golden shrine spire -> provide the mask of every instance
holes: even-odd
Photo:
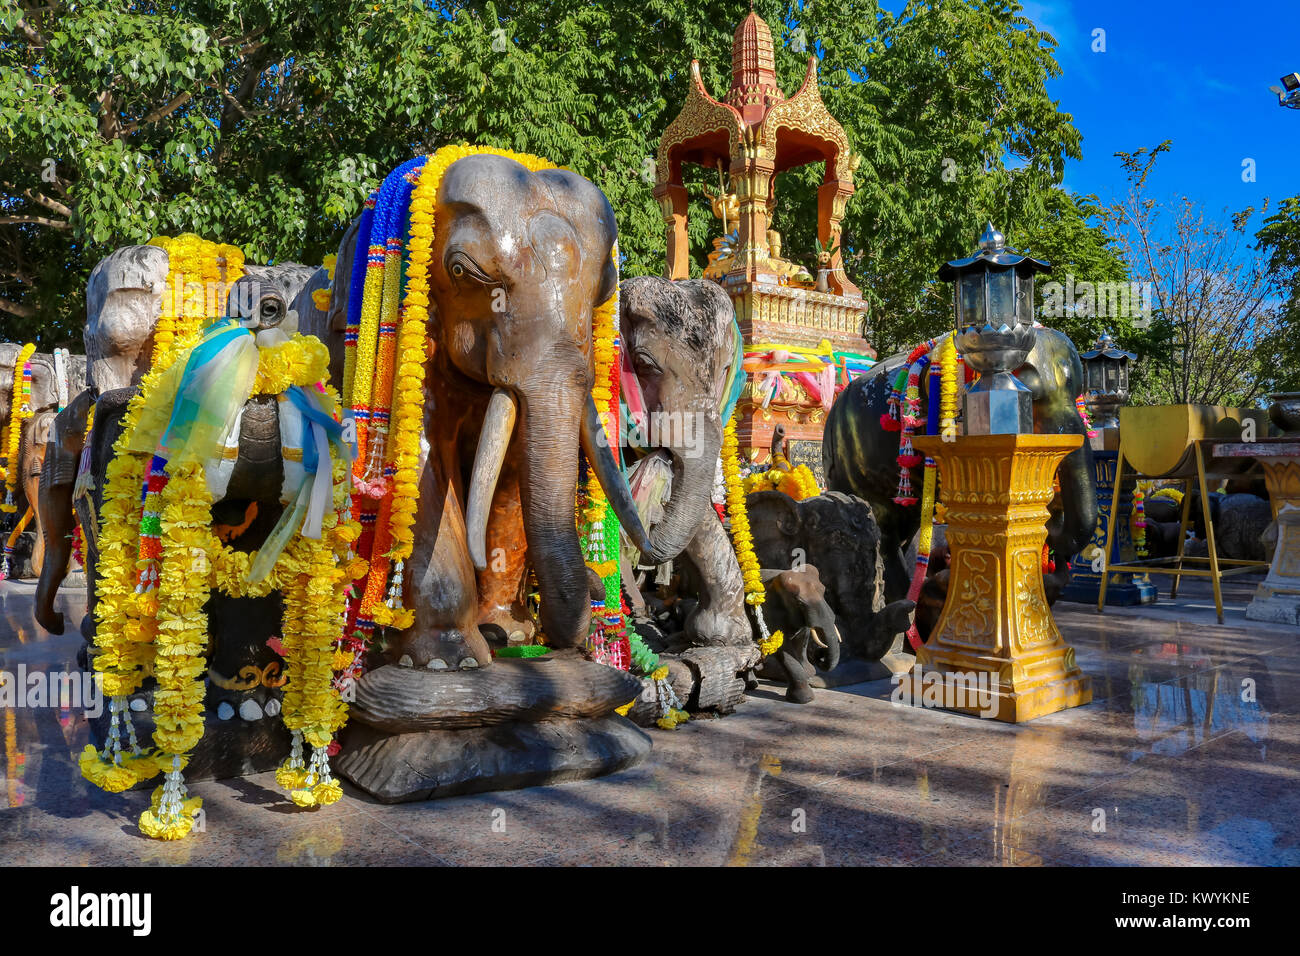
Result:
[[[734,33],[732,56],[732,82],[724,101],[738,110],[747,125],[758,125],[770,105],[784,100],[784,95],[777,83],[772,35],[769,26],[750,7],[751,11]]]

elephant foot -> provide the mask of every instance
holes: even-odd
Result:
[[[35,615],[38,623],[49,633],[53,635],[63,635],[65,628],[65,620],[62,612],[52,611],[44,611],[40,608],[38,600],[38,606]]]
[[[414,633],[408,632],[389,653],[399,667],[421,668],[434,671],[471,669],[488,665],[491,661],[491,650],[477,626],[466,628],[435,628]]]
[[[536,629],[535,624],[523,610],[507,607],[497,607],[483,611],[478,622],[479,630],[485,635],[506,644],[532,644]]]
[[[812,702],[814,698],[813,692],[810,686],[806,683],[801,682],[797,683],[792,682],[788,686],[785,698],[788,702],[800,704],[804,704]]]

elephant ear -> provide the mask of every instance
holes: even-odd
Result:
[[[772,535],[764,533],[754,534],[754,545],[760,566],[787,568],[791,561],[790,550],[800,539],[802,525],[796,502],[790,496],[778,491],[762,491],[749,494],[746,500],[752,528],[762,525],[774,526],[777,533],[775,542]]]
[[[553,198],[553,208],[556,213],[572,222],[582,221],[595,227],[575,230],[581,243],[584,262],[599,263],[594,306],[606,302],[618,287],[618,265],[612,258],[613,247],[618,237],[616,219],[612,208],[603,192],[587,179],[568,170],[550,169],[533,174],[546,183]]]

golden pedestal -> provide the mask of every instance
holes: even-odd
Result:
[[[1022,722],[1092,701],[1091,679],[1076,664],[1074,650],[1066,644],[1054,622],[1044,594],[1041,565],[1054,474],[1061,461],[1083,441],[1078,435],[1007,434],[962,437],[946,442],[936,435],[913,439],[916,450],[935,459],[948,512],[947,539],[951,551],[950,578],[945,605],[936,628],[918,654],[916,664],[904,682],[904,692],[914,700],[928,703],[937,679],[947,688],[940,707],[1010,722]]]

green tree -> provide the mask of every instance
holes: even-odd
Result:
[[[175,0],[166,4],[93,0],[73,4],[0,1],[0,338],[74,339],[81,325],[85,279],[93,263],[117,245],[187,230],[242,245],[251,260],[318,262],[335,244],[378,176],[413,154],[457,141],[478,142],[542,154],[591,178],[605,191],[617,212],[628,274],[659,273],[663,267],[663,223],[644,171],[667,124],[684,103],[691,59],[699,59],[706,86],[720,97],[729,85],[731,35],[748,8],[739,0],[648,0],[644,2],[357,0]],[[1079,155],[1080,135],[1044,88],[1058,71],[1052,38],[1035,29],[1012,0],[914,0],[896,17],[871,0],[756,0],[755,9],[773,28],[780,82],[791,93],[803,78],[809,54],[792,49],[797,34],[821,57],[821,93],[862,159],[843,230],[849,273],[869,297],[878,348],[899,347],[947,327],[949,292],[932,279],[942,261],[968,253],[984,220],[993,219],[1014,243],[1039,245],[1080,268],[1112,269],[1083,207],[1058,189],[1065,162]],[[815,241],[815,185],[822,171],[810,168],[784,175],[776,221],[791,256],[809,256]],[[704,194],[716,188],[716,172],[700,170],[692,180],[691,238],[700,268],[717,226]]]
[[[1268,257],[1268,268],[1280,295],[1285,296],[1285,320],[1280,334],[1259,350],[1258,360],[1267,373],[1267,387],[1269,391],[1300,391],[1300,197],[1291,197],[1283,200],[1274,214],[1266,220],[1256,236],[1258,252]]]

